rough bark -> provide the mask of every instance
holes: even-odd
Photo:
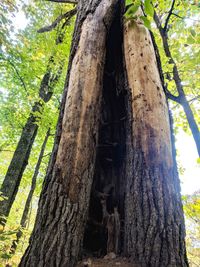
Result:
[[[98,125],[102,92],[102,83],[105,55],[106,34],[109,29],[114,11],[114,6],[117,0],[104,0],[102,1],[93,1],[89,3],[81,0],[78,9],[81,14],[77,20],[77,24],[75,28],[80,34],[78,37],[75,33],[74,38],[77,42],[76,50],[72,45],[72,51],[73,57],[71,61],[69,74],[68,89],[62,122],[62,131],[58,146],[59,147],[55,147],[56,152],[50,162],[55,164],[49,168],[39,205],[39,210],[36,221],[30,244],[19,266],[65,266],[72,267],[77,262],[81,247],[88,210],[91,186],[94,173],[94,167],[96,152],[95,148],[98,138]],[[60,128],[60,121],[57,127]]]
[[[47,132],[43,143],[41,148],[37,163],[35,169],[32,179],[31,186],[27,199],[25,204],[24,209],[20,223],[20,228],[17,233],[16,236],[16,240],[13,241],[11,248],[11,253],[14,254],[16,250],[18,244],[23,234],[23,230],[27,227],[27,221],[31,203],[32,201],[33,195],[36,187],[36,183],[40,168],[44,154],[47,142],[50,135],[50,127]]]
[[[51,57],[45,74],[42,79],[39,92],[39,96],[40,100],[34,103],[32,110],[23,129],[18,143],[13,156],[0,190],[3,196],[5,197],[3,201],[1,201],[0,212],[0,223],[5,226],[6,221],[6,217],[8,216],[11,209],[13,203],[15,199],[22,176],[28,162],[32,146],[34,142],[37,133],[38,127],[37,120],[39,120],[37,113],[42,113],[43,105],[50,100],[53,93],[53,88],[57,82],[61,73],[61,69],[60,67],[57,74],[53,74],[50,67],[54,62],[53,57]]]
[[[134,262],[138,262],[142,266],[187,266],[184,237],[185,233],[182,206],[181,204],[180,193],[176,191],[179,184],[173,161],[169,119],[168,109],[157,66],[155,55],[150,35],[141,22],[139,21],[126,22],[124,28],[124,47],[126,67],[129,87],[129,109],[131,113],[129,116],[129,126],[127,129],[128,139],[130,144],[128,148],[127,159],[127,170],[125,212],[125,250],[128,256],[132,258]]]

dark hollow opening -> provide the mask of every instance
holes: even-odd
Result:
[[[122,44],[122,34],[121,11],[118,10],[107,38],[106,59],[104,73],[102,106],[99,130],[99,138],[97,148],[97,153],[94,178],[92,187],[88,219],[85,231],[83,247],[84,253],[99,257],[103,256],[113,249],[116,255],[121,253],[123,245],[123,232],[124,210],[124,195],[125,163],[126,137],[126,106],[125,104],[126,94],[124,78]],[[112,231],[114,232],[118,231],[119,242],[116,246],[116,236],[108,239],[108,228],[114,224]],[[117,213],[120,218],[120,229],[116,229],[117,227],[114,221]],[[103,209],[107,210],[104,213]],[[113,244],[108,245],[108,242]]]

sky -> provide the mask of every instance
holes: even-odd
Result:
[[[191,194],[196,191],[200,189],[200,164],[197,163],[198,155],[197,151],[193,137],[185,133],[184,131],[180,130],[178,134],[176,136],[176,147],[178,152],[177,159],[180,165],[181,166],[185,169],[183,174],[180,174],[181,186],[181,193],[185,195],[186,194]],[[16,29],[24,29],[26,26],[28,22],[23,12],[19,8],[19,11],[13,19],[13,25],[14,23]]]
[[[182,194],[191,194],[196,191],[200,189],[200,165],[198,162],[197,164],[198,155],[195,143],[192,136],[190,136],[183,131],[180,130],[178,134],[176,136],[176,147],[178,151],[177,159],[181,166],[185,169],[184,173],[180,176],[181,184],[181,188]]]

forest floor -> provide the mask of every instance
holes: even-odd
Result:
[[[84,260],[77,265],[77,267],[138,267],[138,265],[134,265],[134,264],[129,262],[126,258],[122,258],[118,257],[114,259],[96,258],[89,258],[85,260]]]

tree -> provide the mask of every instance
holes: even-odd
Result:
[[[168,108],[159,73],[151,37],[140,18],[123,22],[124,9],[122,1],[112,0],[97,0],[91,1],[81,0],[77,7],[78,13],[75,27],[67,78],[57,129],[57,135],[52,156],[48,169],[40,199],[36,221],[29,245],[19,266],[75,266],[79,257],[83,254],[82,248],[90,252],[94,249],[100,249],[101,256],[109,251],[106,242],[107,237],[102,221],[107,220],[106,228],[110,220],[117,212],[121,221],[119,239],[118,253],[123,253],[134,262],[142,266],[188,266],[185,248],[185,235],[183,215],[178,177],[173,157]],[[116,232],[111,232],[116,238]]]
[[[27,224],[28,216],[30,209],[30,207],[33,196],[36,186],[37,177],[39,173],[40,168],[44,154],[47,142],[50,135],[50,127],[47,132],[41,148],[41,149],[36,166],[35,165],[35,170],[32,178],[31,187],[25,204],[22,216],[20,223],[20,228],[17,233],[16,236],[16,240],[13,241],[11,248],[11,253],[14,254],[15,252],[20,239],[21,238],[23,234],[23,230],[26,228]]]
[[[10,164],[1,188],[1,192],[4,198],[1,202],[0,213],[0,222],[3,226],[6,222],[6,218],[9,214],[11,208],[16,196],[23,173],[28,162],[32,146],[34,142],[37,133],[38,127],[38,120],[41,115],[44,104],[50,100],[52,96],[53,92],[53,88],[58,81],[63,66],[59,67],[56,74],[52,73],[52,66],[54,62],[53,56],[49,59],[49,63],[47,67],[47,70],[42,79],[39,91],[39,101],[36,101],[33,106],[31,112],[23,129],[17,146]]]
[[[165,54],[169,61],[169,63],[173,65],[173,72],[172,70],[174,80],[178,94],[178,96],[174,95],[168,91],[165,87],[166,93],[168,98],[180,104],[183,108],[190,128],[194,139],[196,144],[197,150],[200,158],[200,133],[197,122],[196,123],[195,118],[191,108],[187,100],[182,83],[182,82],[178,68],[176,63],[171,52],[169,45],[168,37],[169,25],[168,25],[171,15],[172,17],[174,7],[175,5],[175,0],[173,0],[172,3],[171,7],[164,26],[162,26],[161,22],[156,12],[154,12],[154,19],[157,27],[161,36],[163,44]]]

